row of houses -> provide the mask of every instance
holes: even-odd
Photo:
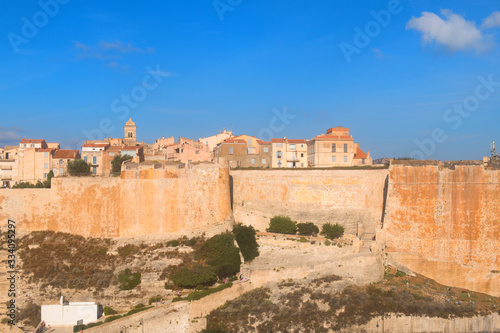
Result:
[[[233,137],[218,144],[214,151],[214,162],[222,164],[227,164],[232,167],[247,168],[251,167],[262,168],[306,168],[310,167],[317,168],[361,166],[369,166],[373,164],[370,152],[366,153],[359,148],[359,143],[355,143],[353,137],[349,133],[349,128],[335,127],[327,130],[326,134],[319,135],[310,140],[300,139],[274,138],[269,141],[263,141],[255,137],[244,135]]]
[[[223,130],[218,134],[196,140],[180,137],[177,142],[173,137],[159,138],[152,145],[137,141],[137,125],[130,119],[124,124],[124,138],[106,138],[102,140],[88,140],[83,143],[81,151],[60,149],[59,143],[48,143],[41,139],[22,139],[18,146],[6,146],[0,150],[0,186],[9,187],[20,182],[34,183],[46,180],[48,173],[52,170],[55,177],[67,176],[67,165],[69,161],[82,158],[90,165],[92,176],[109,176],[112,172],[112,160],[118,155],[128,155],[134,163],[152,162],[159,163],[184,163],[209,162],[244,168],[321,168],[372,165],[373,162],[369,151],[365,153],[354,140],[348,128],[340,127],[330,128],[325,133],[308,140],[303,139],[273,138],[268,141],[264,141],[256,137],[245,135],[234,136],[232,131]]]

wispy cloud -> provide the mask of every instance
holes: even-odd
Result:
[[[482,25],[481,24],[482,29],[486,29],[500,27],[500,12],[496,11],[483,20]]]
[[[2,143],[2,146],[8,144],[18,143],[18,142],[21,138],[20,132],[23,130],[17,127],[8,127],[0,126],[0,143]]]
[[[101,41],[96,45],[87,45],[81,42],[77,41],[74,42],[74,46],[77,52],[75,57],[79,60],[90,59],[97,59],[107,61],[102,64],[106,67],[121,71],[128,71],[128,66],[118,64],[117,59],[122,59],[126,54],[139,53],[153,53],[154,49],[150,47],[144,48],[136,47],[131,43],[127,43],[117,40],[112,42]]]
[[[373,48],[371,49],[373,53],[375,58],[380,59],[382,59],[386,58],[386,57],[381,50],[376,48]]]
[[[482,33],[476,26],[474,22],[465,20],[462,16],[454,13],[450,10],[442,9],[441,13],[444,18],[430,12],[423,12],[421,17],[412,17],[406,26],[406,29],[413,29],[419,31],[422,35],[422,40],[424,44],[435,43],[444,47],[451,52],[464,51],[469,51],[473,50],[479,53],[484,52],[490,49],[494,46],[493,37]]]

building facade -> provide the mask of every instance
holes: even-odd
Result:
[[[307,144],[306,140],[296,139],[289,139],[286,138],[282,139],[271,139],[272,149],[272,168],[303,168],[308,166],[307,161]]]

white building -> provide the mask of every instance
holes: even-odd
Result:
[[[63,297],[61,297],[60,304],[42,305],[41,308],[41,320],[44,321],[47,325],[56,326],[75,326],[79,320],[83,320],[84,325],[97,321],[102,315],[102,306],[93,302],[63,302]]]

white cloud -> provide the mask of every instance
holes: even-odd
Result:
[[[491,28],[500,27],[500,12],[496,11],[483,20],[482,25],[481,24],[482,29],[486,29]]]
[[[380,59],[384,59],[386,57],[381,50],[376,48],[373,48],[371,49],[373,53],[375,58]]]
[[[434,42],[445,47],[450,51],[454,52],[459,51],[468,51],[473,50],[479,53],[486,51],[494,46],[492,36],[483,34],[476,26],[474,22],[466,21],[463,17],[448,10],[442,10],[441,13],[444,17],[444,19],[433,13],[427,12],[423,12],[421,17],[412,17],[406,26],[406,29],[413,29],[422,33],[422,40],[425,44]]]
[[[17,133],[22,131],[22,130],[16,127],[6,127],[0,126],[0,142],[5,143],[11,143],[15,141],[19,141],[22,137]]]

